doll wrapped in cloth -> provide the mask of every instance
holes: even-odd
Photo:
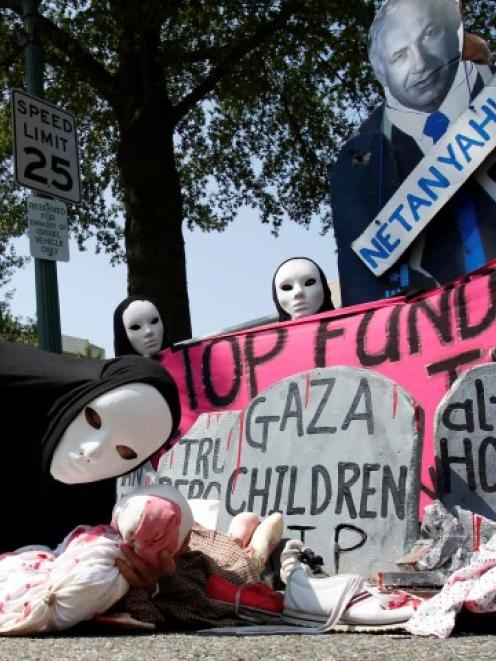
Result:
[[[88,526],[82,525],[73,530],[53,552],[47,547],[23,547],[17,551],[0,555],[0,634],[21,635],[66,629],[82,621],[91,619],[108,610],[128,592],[130,586],[116,565],[116,558],[124,559],[121,550],[123,542],[129,544],[137,555],[151,565],[157,562],[158,554],[165,549],[174,557],[179,554],[187,543],[193,522],[191,510],[185,498],[174,488],[166,485],[156,485],[131,494],[120,500],[114,509],[111,525]]]
[[[275,512],[261,522],[256,514],[244,512],[234,517],[226,534],[194,525],[189,539],[188,548],[175,558],[175,573],[159,580],[159,589],[157,594],[151,598],[144,590],[130,590],[117,607],[139,620],[169,629],[189,629],[240,625],[253,622],[268,623],[279,621],[283,608],[283,595],[261,581],[260,575],[270,555],[281,539],[283,532],[283,519],[281,513]]]

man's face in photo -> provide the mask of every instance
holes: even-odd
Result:
[[[388,15],[378,35],[382,54],[385,82],[391,93],[400,103],[409,108],[430,113],[439,107],[450,89],[457,70],[459,59],[459,44],[457,26],[451,16],[446,17],[446,0],[405,0]]]

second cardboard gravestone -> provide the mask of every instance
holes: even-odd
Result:
[[[491,363],[470,369],[457,379],[438,407],[435,422],[436,455],[439,497],[445,506],[451,510],[457,506],[496,520],[496,365]]]
[[[284,513],[286,537],[304,538],[305,542],[323,556],[330,569],[372,575],[378,570],[395,568],[395,561],[417,538],[418,476],[421,442],[414,402],[396,383],[374,372],[357,368],[337,367],[312,370],[278,382],[252,400],[247,408],[228,420],[227,416],[203,415],[175,448],[173,460],[165,454],[160,465],[160,481],[173,483],[187,496],[221,498],[219,530],[226,531],[232,517],[241,511],[253,511],[263,516],[279,510]]]

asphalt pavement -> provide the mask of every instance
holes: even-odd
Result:
[[[368,634],[336,634],[313,636],[282,635],[272,636],[211,636],[191,634],[161,633],[136,635],[62,635],[33,638],[0,638],[0,659],[12,661],[29,660],[46,661],[115,660],[150,661],[157,659],[168,661],[196,659],[219,660],[228,659],[232,661],[276,659],[287,660],[348,660],[427,661],[472,659],[477,661],[494,660],[496,656],[496,636],[490,634],[458,635],[445,640],[419,638],[404,635]]]

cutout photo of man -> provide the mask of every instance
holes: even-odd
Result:
[[[461,17],[458,4],[453,1],[446,3],[433,0],[390,0],[378,14],[370,31],[369,56],[375,74],[384,87],[387,95],[405,108],[429,113],[438,109],[452,86],[460,60],[459,30],[461,26]]]
[[[331,175],[331,193],[343,302],[347,305],[395,295],[429,289],[477,268],[496,256],[496,211],[495,154],[491,155],[476,173],[440,211],[396,265],[380,279],[371,273],[351,249],[351,244],[373,220],[414,168],[492,78],[492,67],[461,59],[465,35],[458,0],[387,0],[377,14],[369,32],[369,56],[375,75],[384,87],[385,103],[376,109],[345,146]],[[471,57],[481,59],[483,41],[471,34],[468,46],[476,48]]]

